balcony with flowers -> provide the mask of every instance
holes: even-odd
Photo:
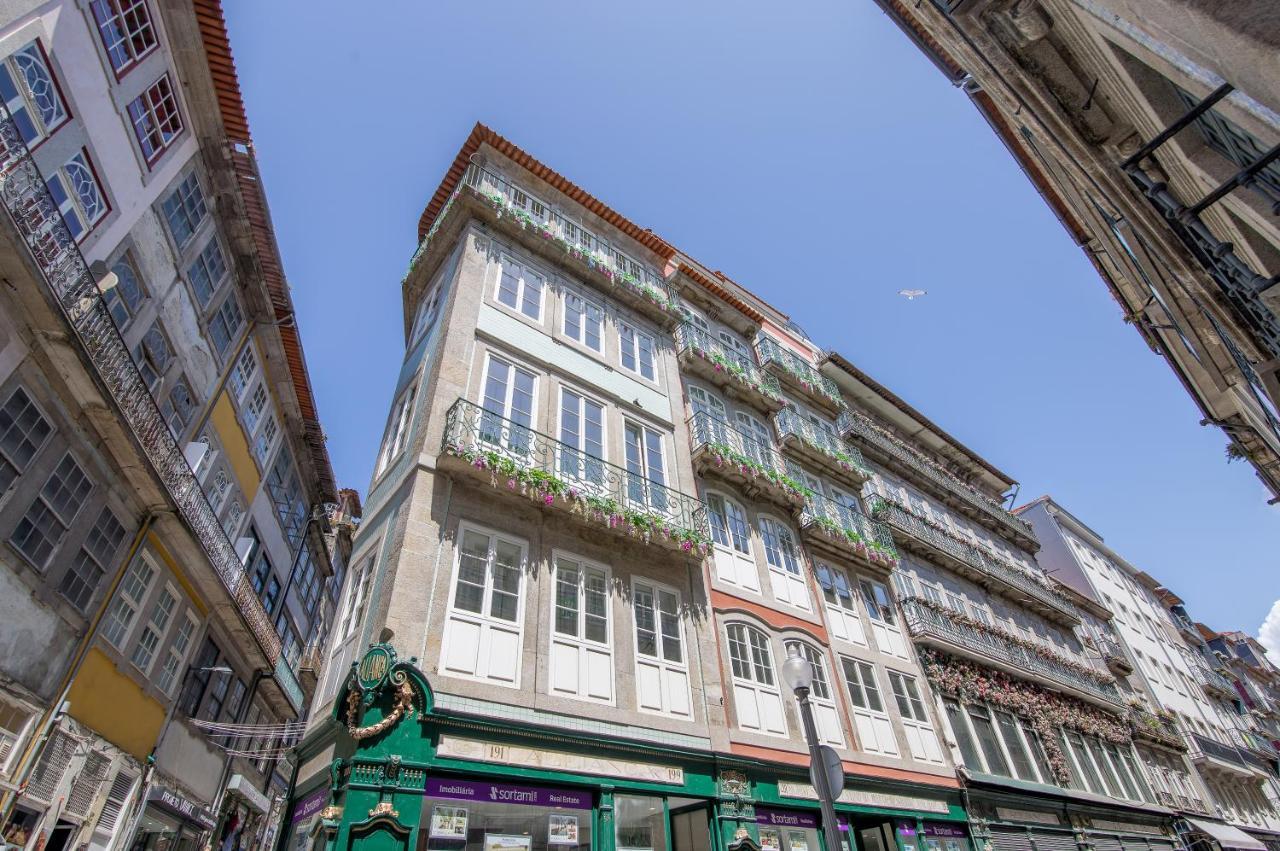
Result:
[[[787,463],[775,448],[757,437],[737,429],[706,411],[698,411],[689,420],[693,463],[699,475],[716,477],[737,487],[749,498],[766,500],[791,512],[799,511],[812,491],[801,483],[800,475],[793,465]]]
[[[682,369],[718,387],[727,395],[740,400],[754,408],[770,414],[786,406],[776,377],[761,370],[757,365],[752,355],[736,351],[703,329],[686,322],[677,326],[676,333],[678,353]]]
[[[834,431],[821,427],[788,406],[775,414],[775,423],[782,447],[790,453],[803,460],[807,466],[819,470],[856,491],[871,478],[872,473],[858,449],[840,440]]]
[[[847,407],[836,383],[824,376],[797,354],[786,348],[772,337],[762,334],[755,345],[761,365],[777,377],[782,384],[822,411],[834,417]]]
[[[1109,638],[1102,638],[1097,641],[1097,650],[1110,671],[1117,676],[1127,676],[1134,672],[1134,665],[1127,652],[1115,641]]]
[[[1176,716],[1164,709],[1154,713],[1137,701],[1130,701],[1128,705],[1129,722],[1135,737],[1171,749],[1183,752],[1187,751],[1187,743],[1177,724]]]
[[[1235,696],[1236,692],[1230,680],[1222,674],[1207,665],[1197,664],[1195,668],[1196,678],[1203,689],[1211,695],[1220,697]]]
[[[1022,546],[1038,547],[1029,522],[1005,510],[1003,506],[981,491],[958,478],[935,461],[906,443],[864,414],[850,410],[840,415],[837,425],[842,436],[852,444],[858,445],[874,458],[878,459],[955,510],[1004,536],[1010,537]]]
[[[903,608],[907,630],[917,643],[954,655],[962,656],[999,670],[1013,677],[1039,684],[1098,706],[1118,715],[1125,716],[1125,704],[1113,678],[1102,670],[1047,645],[1027,639],[995,624],[989,624],[956,611],[941,603],[923,598],[911,597],[900,601]]]
[[[540,257],[558,264],[669,330],[684,318],[677,295],[666,280],[653,267],[634,258],[616,244],[576,222],[496,172],[474,163],[470,164],[456,190],[445,203],[411,260],[406,282],[415,276],[424,281],[445,255],[470,216],[480,218]]]
[[[448,411],[440,461],[442,468],[464,475],[514,499],[533,502],[547,512],[553,512],[582,524],[593,532],[602,532],[657,548],[701,556],[709,550],[710,532],[705,506],[700,500],[639,474],[611,464],[463,399],[458,399]]]
[[[816,549],[846,560],[852,559],[883,570],[891,570],[898,565],[898,554],[891,533],[886,525],[867,517],[849,505],[837,502],[821,494],[810,492],[800,519],[801,532],[807,543]]]
[[[1080,617],[1075,605],[1060,591],[1002,557],[960,538],[931,518],[927,518],[902,505],[877,495],[873,499],[871,511],[872,516],[887,523],[899,533],[895,537],[901,547],[916,552],[965,576],[989,590],[1014,599],[1045,617],[1066,626],[1079,624]]]

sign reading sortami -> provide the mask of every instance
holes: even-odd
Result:
[[[963,838],[967,837],[967,833],[963,826],[936,822],[925,822],[923,828],[923,835],[931,837],[942,837]],[[916,827],[914,822],[900,821],[897,830],[900,835],[907,836],[916,836]]]
[[[466,780],[432,777],[426,781],[426,798],[445,798],[484,802],[581,809],[592,809],[592,800],[590,792],[561,788],[508,785]]]
[[[796,827],[804,829],[818,829],[818,814],[794,810],[787,810],[756,807],[756,823],[766,825],[788,827]]]
[[[329,788],[323,786],[295,802],[293,815],[291,821],[295,823],[306,819],[318,812],[323,808],[329,797]]]

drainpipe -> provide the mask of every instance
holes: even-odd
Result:
[[[144,517],[125,557],[122,561],[75,652],[72,665],[64,676],[58,692],[58,699],[43,711],[39,724],[39,735],[32,738],[25,748],[15,773],[17,790],[6,790],[0,801],[0,825],[7,826],[20,792],[24,788],[56,725],[61,716],[61,709],[97,635],[103,618],[110,603],[157,516],[155,512],[149,511]]]

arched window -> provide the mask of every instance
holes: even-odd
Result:
[[[737,502],[718,493],[708,491],[706,499],[714,546],[714,557],[718,580],[757,592],[760,588],[758,570],[750,545],[750,530],[744,509]]]
[[[771,577],[772,586],[775,598],[798,608],[808,610],[810,605],[799,553],[794,534],[789,528],[773,518],[761,517],[760,529]]]
[[[824,654],[812,646],[799,640],[786,641],[784,647],[788,656],[800,656],[810,663],[813,671],[813,682],[810,692],[810,700],[813,707],[815,724],[822,742],[837,747],[844,747],[845,742],[840,720],[826,667]]]
[[[862,622],[858,612],[854,589],[847,573],[840,568],[819,562],[816,571],[818,582],[823,595],[832,635],[837,638],[864,646],[867,642]]]
[[[782,701],[772,660],[772,652],[769,637],[759,629],[739,623],[727,625],[727,634],[732,673],[734,701],[738,725],[743,730],[781,736],[788,735],[782,705]]]
[[[699,444],[717,443],[728,445],[727,418],[725,406],[720,399],[699,386],[690,385],[688,389],[693,415],[692,423],[695,441]]]

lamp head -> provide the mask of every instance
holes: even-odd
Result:
[[[797,653],[793,653],[781,664],[781,677],[788,687],[794,692],[802,689],[807,690],[811,689],[813,682],[813,667],[811,663]]]

